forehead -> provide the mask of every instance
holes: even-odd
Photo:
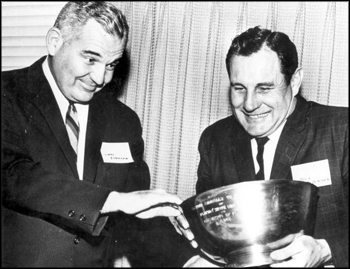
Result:
[[[116,35],[111,34],[107,33],[104,29],[99,23],[92,19],[90,19],[83,27],[76,41],[80,43],[81,46],[86,47],[93,48],[98,50],[102,50],[105,53],[112,55],[119,54],[121,50],[124,50],[125,42],[121,38]]]
[[[277,53],[266,47],[263,47],[262,49],[255,53],[249,56],[233,56],[230,65],[230,78],[238,82],[249,81],[258,83],[264,81],[274,81],[282,75],[280,68],[280,61],[277,55]]]

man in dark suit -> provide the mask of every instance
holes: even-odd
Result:
[[[143,160],[144,146],[141,124],[136,113],[118,100],[114,88],[110,87],[114,72],[123,56],[128,37],[128,26],[124,16],[113,4],[102,2],[68,2],[60,13],[53,27],[48,31],[47,40],[48,57],[43,57],[29,67],[2,73],[2,265],[12,267],[80,267],[111,266],[116,253],[109,253],[123,248],[123,243],[128,241],[133,229],[133,216],[140,218],[151,218],[157,216],[178,217],[181,213],[176,206],[182,202],[178,197],[161,190],[150,190],[150,176],[148,166]]]
[[[275,262],[270,267],[314,267],[332,264],[337,267],[348,267],[348,182],[349,178],[348,163],[348,145],[349,135],[348,108],[325,106],[302,98],[299,93],[303,75],[302,69],[298,67],[298,58],[295,46],[285,34],[255,27],[237,36],[233,41],[227,55],[226,64],[230,82],[231,100],[233,108],[233,115],[218,121],[204,130],[199,143],[200,161],[198,169],[197,194],[211,189],[244,181],[257,180],[259,165],[255,157],[258,153],[256,138],[269,137],[264,147],[261,179],[270,180],[277,179],[309,181],[319,187],[319,196],[314,237],[304,235],[292,237],[285,247],[278,249],[271,253],[271,257]],[[197,265],[204,262],[199,259],[191,265]]]

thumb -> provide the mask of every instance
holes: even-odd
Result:
[[[166,206],[162,205],[164,206],[158,206],[152,207],[149,209],[144,210],[136,214],[136,217],[144,219],[148,218],[159,217],[157,216],[166,217],[175,217],[181,215],[181,213],[178,209],[171,206]]]
[[[271,259],[275,260],[276,261],[281,261],[286,259],[289,258],[288,251],[285,250],[286,248],[282,249],[273,251],[270,255]]]
[[[271,259],[279,261],[282,260],[286,259],[290,257],[295,253],[291,252],[293,251],[293,242],[300,237],[304,235],[304,231],[302,229],[301,231],[295,234],[291,234],[273,243],[268,244],[270,248],[274,249],[275,248],[280,248],[270,253],[272,254],[270,254]]]

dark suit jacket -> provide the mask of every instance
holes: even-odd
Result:
[[[319,187],[319,197],[314,237],[318,239],[326,239],[331,249],[335,266],[340,267],[348,267],[348,183],[349,179],[348,162],[349,151],[348,147],[349,133],[348,108],[325,106],[312,102],[308,102],[298,95],[298,102],[295,110],[289,118],[281,134],[276,150],[271,173],[271,179],[281,179],[292,180],[291,166],[306,163],[327,159],[329,163],[332,185]],[[250,140],[249,136],[236,120],[234,116],[230,116],[215,123],[204,130],[199,143],[200,161],[198,169],[197,193],[222,186],[245,181],[254,180],[255,176]]]
[[[61,267],[84,266],[108,266],[109,243],[118,239],[113,237],[114,225],[119,229],[126,225],[125,218],[118,215],[106,217],[100,216],[100,212],[109,193],[113,190],[125,192],[148,189],[150,185],[150,176],[148,166],[143,160],[144,146],[140,121],[135,112],[119,101],[112,92],[104,89],[95,95],[90,104],[86,137],[85,163],[83,181],[79,180],[71,146],[57,103],[42,70],[43,57],[28,68],[6,72],[2,72],[2,116],[2,261],[5,266],[45,267],[50,266]],[[128,142],[134,162],[126,164],[104,163],[100,151],[102,142]]]

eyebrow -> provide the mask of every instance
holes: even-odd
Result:
[[[230,83],[231,85],[231,87],[238,86],[244,87],[244,85],[240,83]]]
[[[255,86],[258,87],[264,86],[271,87],[275,85],[273,82],[262,82],[264,83],[259,83]]]
[[[90,50],[83,50],[82,53],[85,54],[90,54],[101,58],[101,55],[100,54]]]
[[[83,49],[82,54],[88,54],[93,55],[99,58],[103,58],[102,57],[100,54],[90,50],[84,50]],[[118,64],[119,61],[120,63],[121,58],[121,57],[116,59],[110,63],[108,64]]]
[[[257,87],[261,87],[264,86],[271,87],[275,85],[273,82],[261,82],[263,83],[259,83],[255,86]],[[231,87],[237,86],[246,87],[242,84],[240,83],[231,83]]]

